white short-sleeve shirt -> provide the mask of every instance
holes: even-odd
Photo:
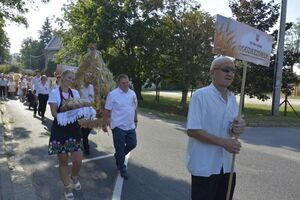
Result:
[[[82,98],[90,102],[91,103],[95,102],[94,101],[94,88],[92,84],[89,84],[88,87],[82,86],[80,90],[81,98]]]
[[[235,96],[230,92],[228,91],[227,95],[228,99],[227,102],[222,98],[221,93],[217,90],[213,84],[197,90],[193,95],[189,107],[187,122],[187,129],[196,130],[203,130],[211,134],[221,137],[226,138],[230,137],[230,128],[233,121],[238,114],[238,108]],[[189,137],[187,152],[187,158],[186,162],[187,168],[192,175],[197,176],[202,176],[207,177],[213,174],[219,174],[223,166],[224,173],[230,172],[232,155],[220,146],[204,143],[191,137]]]
[[[135,114],[135,111],[137,107],[137,100],[136,95],[134,91],[130,89],[126,92],[124,92],[118,87],[109,93],[106,100],[105,109],[110,110],[111,112],[111,127],[112,129],[116,127],[117,127],[124,130],[130,130],[135,128],[134,118]]]
[[[49,95],[48,104],[57,104],[55,105],[59,106],[61,102],[61,100],[60,94],[59,87],[57,88],[52,90]],[[71,89],[73,95],[73,98],[80,98],[79,92],[77,90],[73,89]],[[69,93],[62,92],[63,97],[66,99],[68,99],[69,98]],[[71,98],[72,98],[71,96],[70,99]]]

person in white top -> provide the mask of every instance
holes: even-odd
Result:
[[[81,98],[84,99],[89,102],[92,103],[94,102],[94,88],[92,84],[90,84],[90,81],[86,75],[84,78],[84,84],[81,86],[80,93]],[[89,155],[90,153],[90,148],[89,144],[88,137],[92,129],[88,128],[81,128],[82,135],[83,139],[84,153],[85,155]]]
[[[245,126],[245,122],[242,118],[238,118],[238,108],[235,96],[228,89],[234,80],[235,70],[235,66],[232,60],[226,57],[218,57],[211,63],[210,74],[213,82],[208,86],[199,89],[194,93],[190,102],[187,123],[187,133],[189,137],[187,152],[187,168],[191,174],[191,194],[192,200],[206,199],[213,200],[222,200],[226,198],[227,191],[231,166],[232,153],[239,153],[241,146],[239,141],[232,138],[232,134],[240,135],[244,130]],[[235,183],[235,172],[233,178],[233,183],[231,191],[231,199],[232,199]]]
[[[5,99],[6,93],[6,86],[7,82],[4,77],[4,75],[2,72],[0,75],[0,98],[1,98]]]
[[[36,71],[35,69],[35,75],[32,79],[32,88],[34,92],[38,86],[41,82],[40,70],[39,72],[38,68]]]
[[[107,126],[109,126],[111,120],[111,127],[113,135],[113,139],[115,150],[115,155],[116,163],[121,175],[124,179],[128,179],[128,176],[125,164],[124,165],[125,157],[129,152],[135,148],[137,144],[136,133],[135,128],[136,130],[138,120],[137,119],[137,100],[135,92],[129,88],[129,79],[127,75],[121,74],[118,78],[118,87],[109,93],[106,100],[103,118],[102,128],[104,132],[107,132]]]
[[[17,87],[17,85],[15,81],[14,81],[12,76],[10,76],[9,79],[8,84],[7,82],[9,96],[12,98],[16,97],[15,96],[16,91]]]
[[[54,118],[51,128],[51,132],[48,149],[48,154],[51,155],[57,154],[57,156],[59,163],[59,170],[60,178],[64,186],[64,195],[66,200],[74,200],[74,195],[72,191],[73,189],[77,190],[81,190],[81,185],[78,176],[79,172],[81,168],[82,160],[82,152],[83,148],[82,141],[82,137],[79,124],[77,120],[70,124],[63,126],[58,124],[57,117],[59,113],[63,112],[61,109],[63,102],[69,99],[75,99],[80,98],[79,92],[76,90],[71,88],[72,83],[74,82],[75,76],[73,72],[69,70],[65,70],[61,76],[61,83],[59,87],[51,91],[48,102],[50,106],[51,113]],[[69,170],[68,163],[70,156],[72,163],[71,170]]]
[[[41,78],[41,83],[37,84],[36,91],[38,98],[38,115],[41,116],[42,121],[44,121],[44,115],[46,111],[47,102],[49,97],[50,87],[48,82],[46,81],[48,80],[46,75],[43,75]]]

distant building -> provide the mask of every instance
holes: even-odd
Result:
[[[49,61],[54,61],[54,56],[62,47],[62,43],[59,37],[57,36],[53,36],[51,40],[49,42],[44,49],[45,59],[45,63],[46,67]]]

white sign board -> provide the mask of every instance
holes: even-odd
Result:
[[[250,62],[258,65],[269,66],[270,60],[270,56],[272,49],[272,36],[266,33],[247,25],[225,17],[217,14],[216,25],[213,53],[236,58],[242,60]]]

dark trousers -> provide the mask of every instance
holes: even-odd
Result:
[[[223,173],[223,170],[221,170],[221,173],[217,175],[212,175],[209,177],[193,176],[192,174],[192,200],[226,200],[226,197],[229,180],[229,173]],[[230,200],[232,200],[234,190],[236,181],[236,175],[234,172],[233,177],[231,189]]]
[[[6,86],[0,86],[0,97],[5,97],[6,90],[5,92],[6,89]]]
[[[88,128],[81,128],[81,130],[83,141],[83,145],[85,150],[88,150],[89,148],[89,146],[88,137],[92,129]]]
[[[37,111],[37,108],[38,104],[35,100],[35,102],[30,102],[30,104],[29,108],[32,107],[34,111],[34,115],[36,115]]]
[[[39,100],[38,107],[38,112],[40,116],[41,114],[41,117],[45,117],[44,116],[46,109],[48,99],[49,95],[47,94],[38,94],[38,102]]]
[[[117,127],[112,130],[113,136],[113,141],[115,149],[115,156],[117,165],[119,170],[122,171],[126,170],[126,167],[124,163],[125,159],[125,156],[132,150],[136,147],[137,143],[136,134],[135,129],[133,129],[126,131]]]

